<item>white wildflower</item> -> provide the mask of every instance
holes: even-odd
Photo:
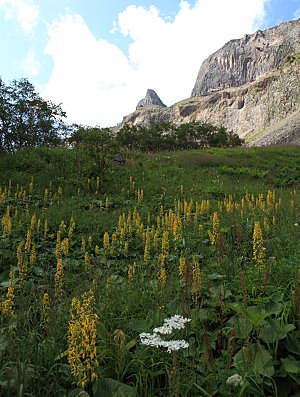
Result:
[[[173,351],[177,351],[183,348],[187,348],[189,347],[189,343],[184,340],[175,340],[171,341],[162,341],[162,342],[161,346],[167,348],[167,352],[170,353]]]
[[[180,349],[189,347],[189,343],[184,340],[172,340],[170,341],[162,339],[162,336],[171,334],[174,329],[183,329],[186,322],[192,321],[179,315],[175,315],[169,319],[165,319],[163,326],[155,328],[154,327],[153,334],[145,333],[141,333],[139,336],[142,344],[150,346],[161,347],[166,348],[168,353],[170,353],[174,351],[178,351]]]
[[[242,386],[244,383],[243,378],[239,374],[235,374],[231,376],[226,380],[226,384],[231,385],[235,386],[233,387]]]
[[[169,327],[173,330],[174,329],[182,329],[185,327],[185,323],[191,321],[191,319],[185,318],[183,316],[179,315],[175,315],[169,319],[165,319],[164,322],[164,326]]]
[[[139,336],[141,340],[141,343],[145,345],[153,346],[157,347],[161,346],[161,338],[157,334],[141,333]]]
[[[163,326],[156,328],[153,329],[153,333],[158,334],[164,335],[169,334],[173,333],[172,332],[172,328],[164,325]]]

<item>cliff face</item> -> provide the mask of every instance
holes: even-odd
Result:
[[[300,108],[300,19],[263,31],[259,31],[252,35],[247,35],[238,40],[232,40],[202,63],[191,97],[170,107],[138,107],[134,113],[124,117],[123,123],[148,125],[153,121],[163,120],[178,123],[184,123],[196,121],[207,122],[218,126],[222,125],[238,134],[243,138],[250,139],[255,136],[254,144],[263,145],[265,135],[267,144],[278,143],[299,142],[298,135],[300,130],[294,128],[299,116],[293,116],[292,120],[289,115],[296,115]],[[283,129],[286,120],[287,128]],[[285,131],[283,136],[280,131]],[[274,138],[272,142],[272,133]]]
[[[251,35],[246,35],[241,39],[230,41],[204,61],[201,67],[194,87],[191,96],[193,97],[230,87],[237,87],[246,84],[271,71],[278,69],[289,54],[300,51],[300,20],[295,20],[264,31],[258,31]]]
[[[146,106],[153,106],[166,107],[166,106],[161,100],[155,91],[151,89],[148,89],[146,93],[146,94],[145,98],[144,98],[138,102],[136,109],[142,108]]]

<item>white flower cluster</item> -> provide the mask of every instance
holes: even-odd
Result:
[[[171,334],[174,329],[184,329],[186,322],[192,321],[191,319],[185,318],[180,315],[175,315],[169,319],[165,319],[163,326],[154,329],[153,334],[145,333],[141,333],[139,336],[142,344],[151,346],[168,348],[166,350],[170,353],[173,351],[177,351],[182,348],[188,348],[189,344],[184,340],[179,340],[167,341],[162,339],[161,335],[167,335]]]
[[[231,376],[226,380],[226,384],[231,385],[233,385],[235,387],[239,386],[243,386],[244,382],[242,376],[239,375],[239,374],[235,374]]]

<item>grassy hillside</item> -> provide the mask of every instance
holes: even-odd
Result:
[[[124,164],[102,169],[83,151],[60,149],[25,150],[12,155],[0,155],[0,215],[2,220],[0,238],[0,360],[0,396],[134,396],[143,397],[166,396],[297,396],[300,392],[300,367],[299,214],[300,150],[297,146],[259,149],[212,149],[200,151],[161,153],[126,153]]]

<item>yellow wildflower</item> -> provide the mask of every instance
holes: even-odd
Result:
[[[262,230],[259,221],[258,221],[254,223],[253,240],[253,260],[255,261],[257,266],[260,267],[264,266],[265,258],[265,250],[263,240]]]
[[[61,258],[60,257],[57,261],[57,264],[55,276],[55,286],[54,284],[55,292],[55,297],[57,300],[61,300],[62,295],[63,281],[64,272],[63,269],[63,263]]]
[[[71,367],[71,372],[79,386],[83,388],[88,382],[97,378],[97,369],[99,365],[97,358],[96,345],[97,329],[96,331],[97,324],[99,320],[97,315],[94,310],[95,302],[93,291],[92,290],[82,295],[81,299],[73,298],[70,310],[70,317],[68,333],[68,345],[67,356],[68,362]]]
[[[14,273],[15,272],[11,271],[9,277],[9,283],[8,290],[6,295],[6,299],[2,302],[1,303],[1,310],[4,316],[6,316],[12,318],[14,314]]]

